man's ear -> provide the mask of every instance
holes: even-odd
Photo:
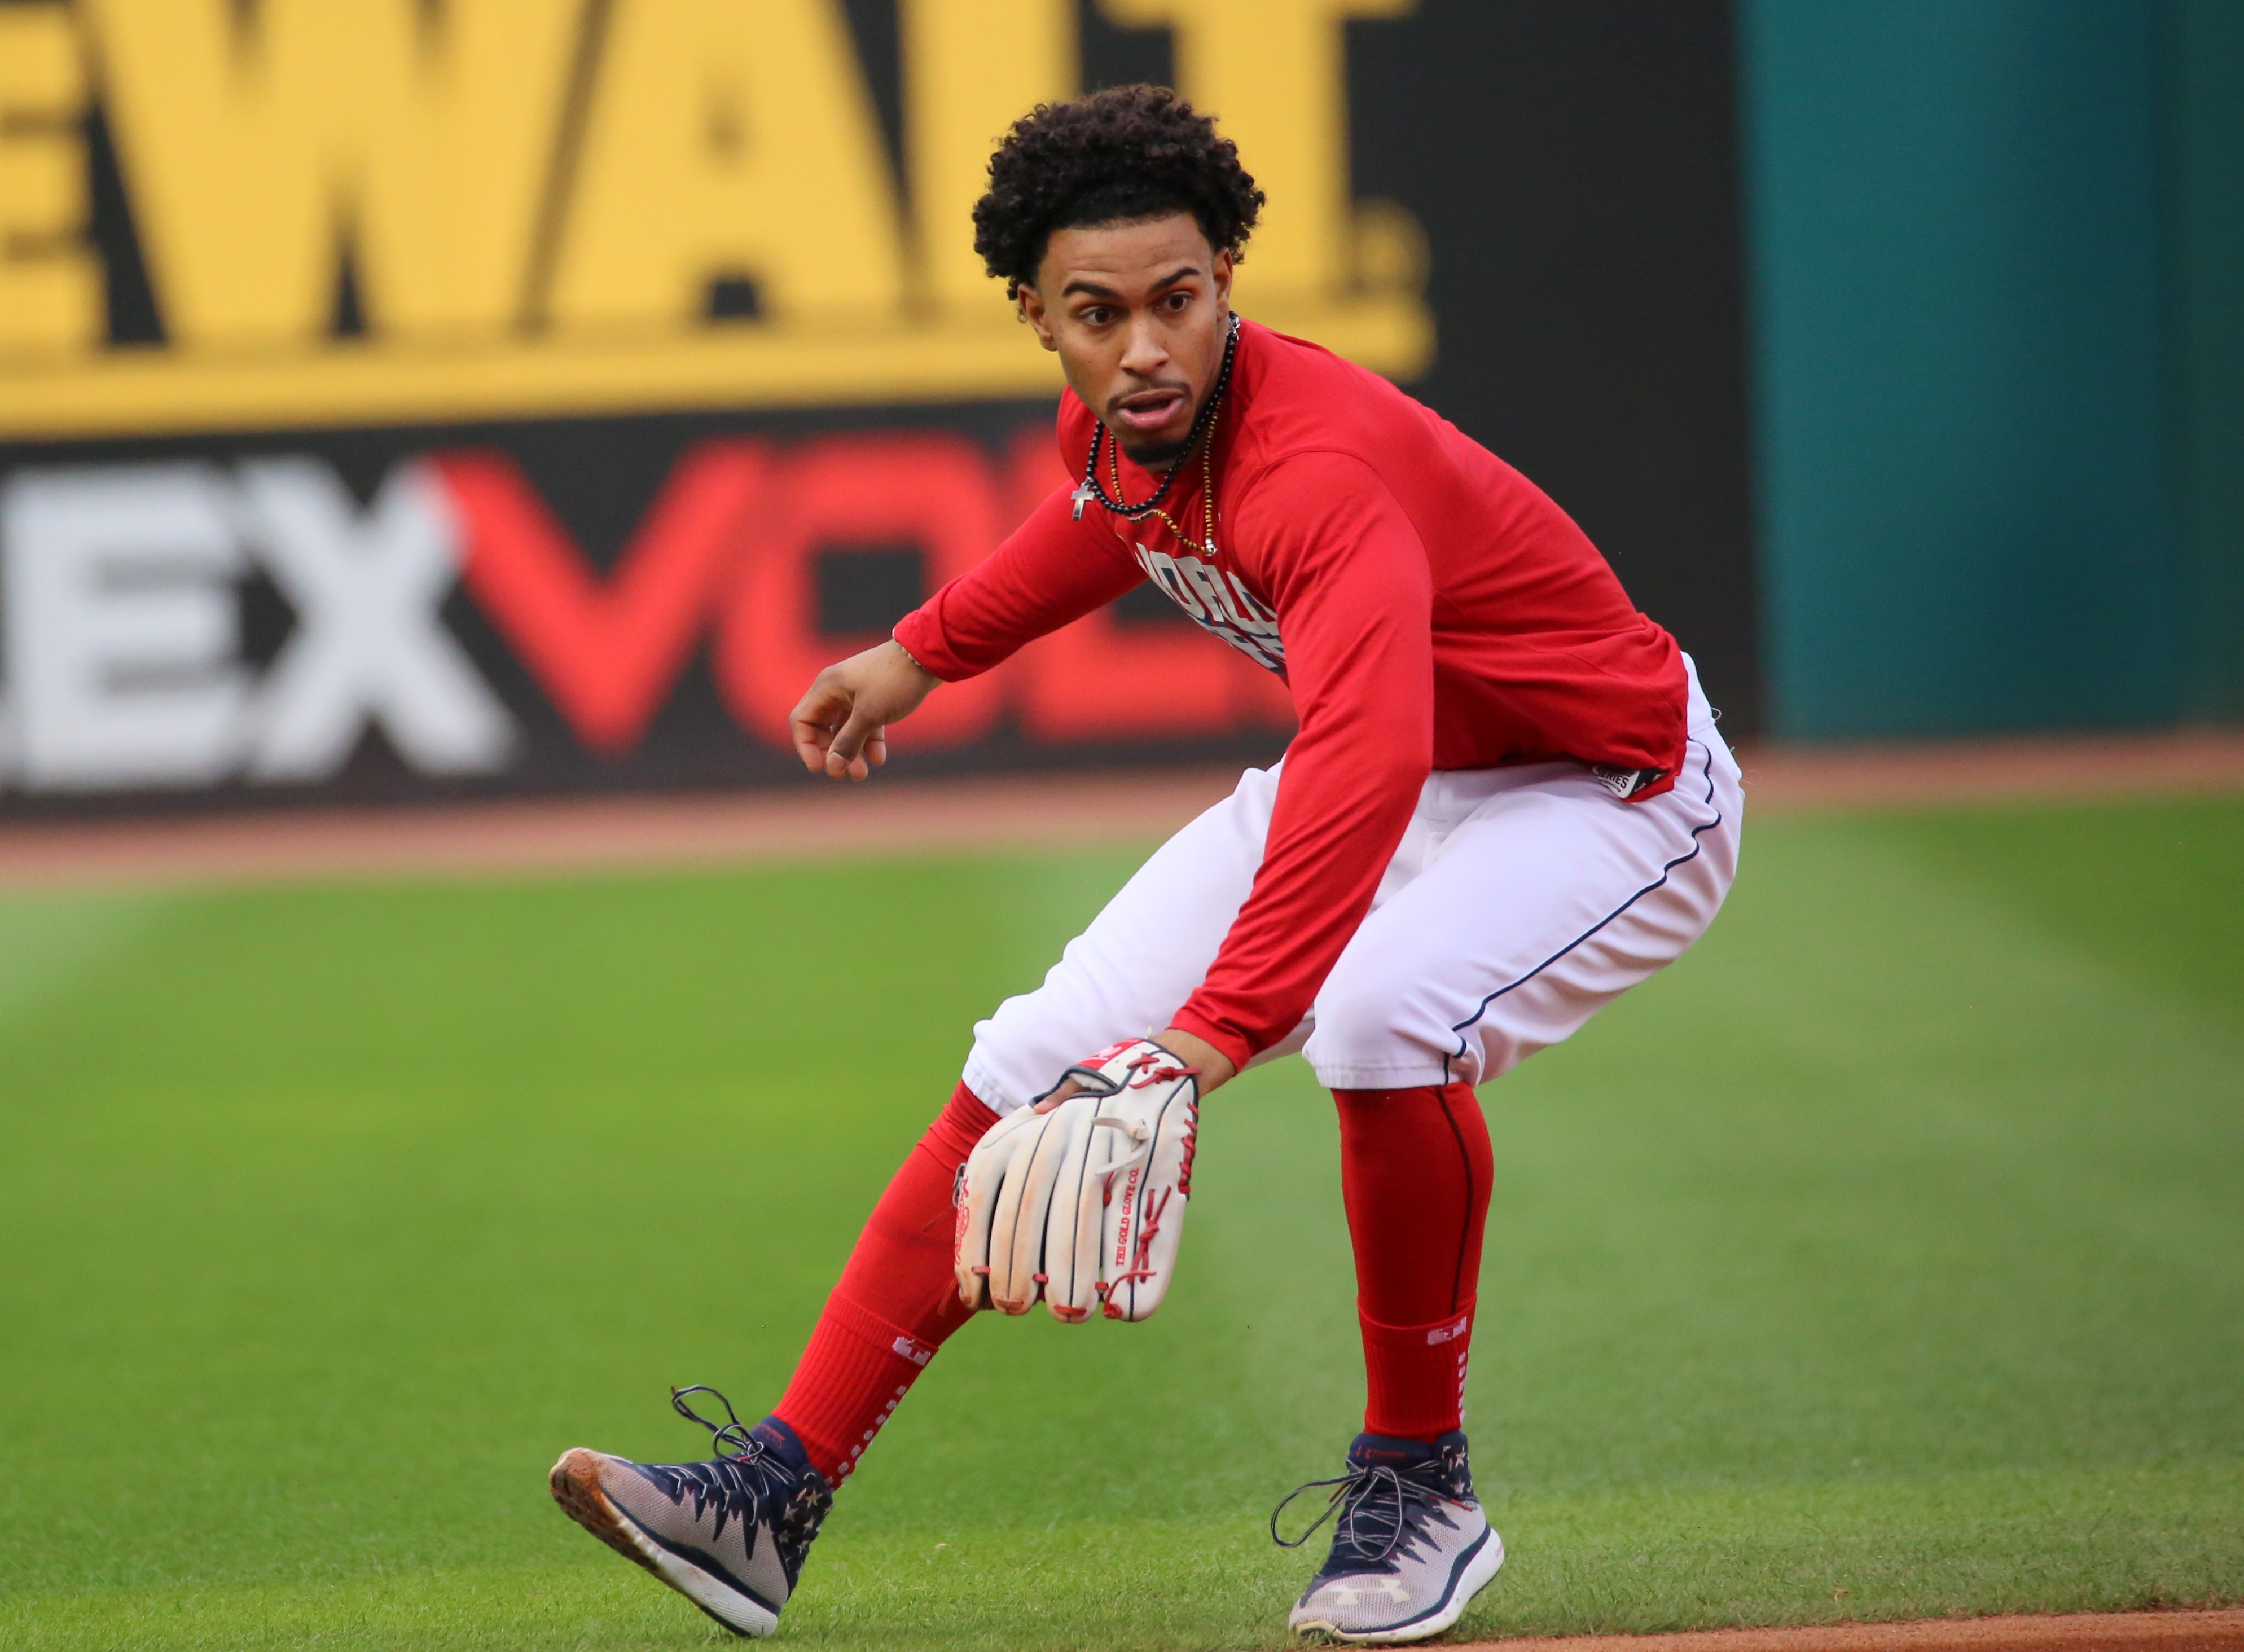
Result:
[[[1211,270],[1215,295],[1222,306],[1227,311],[1235,265],[1234,255],[1229,248],[1216,250],[1212,261]]]
[[[1058,347],[1042,298],[1037,288],[1024,281],[1017,287],[1017,315],[1034,329],[1043,347],[1048,351],[1056,351]]]

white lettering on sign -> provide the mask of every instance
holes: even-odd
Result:
[[[328,465],[303,458],[247,462],[234,478],[213,466],[188,463],[16,472],[0,489],[0,594],[9,687],[0,714],[0,768],[31,791],[69,792],[213,785],[240,774],[260,780],[319,781],[340,771],[367,727],[378,725],[405,764],[433,775],[489,772],[506,766],[517,746],[513,720],[439,618],[458,575],[460,534],[441,481],[423,464],[401,467],[363,513]],[[270,670],[256,683],[241,658],[240,583],[255,557],[288,601],[298,623]]]
[[[216,470],[196,463],[17,473],[0,492],[0,577],[18,771],[33,789],[67,791],[213,784],[235,765],[245,684],[239,665],[239,608],[233,583],[244,562],[226,516],[224,483]]]
[[[513,721],[439,619],[440,606],[457,579],[459,533],[442,483],[426,466],[414,463],[394,472],[363,516],[330,467],[308,458],[246,463],[240,483],[245,517],[258,551],[299,617],[299,625],[266,678],[256,705],[249,772],[258,779],[318,780],[340,772],[366,725],[377,722],[405,762],[432,775],[483,772],[504,767],[515,745]]]

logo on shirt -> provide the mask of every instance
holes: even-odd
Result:
[[[1267,670],[1283,675],[1285,652],[1276,615],[1249,591],[1235,574],[1194,558],[1177,558],[1139,543],[1134,546],[1137,559],[1157,586],[1199,624]]]

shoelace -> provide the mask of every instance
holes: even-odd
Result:
[[[1384,1464],[1355,1468],[1342,1476],[1305,1483],[1286,1496],[1273,1511],[1268,1526],[1274,1543],[1290,1548],[1301,1547],[1328,1521],[1340,1517],[1335,1530],[1335,1555],[1350,1550],[1346,1558],[1370,1566],[1382,1565],[1400,1550],[1407,1558],[1436,1498],[1433,1492]],[[1279,1518],[1292,1502],[1308,1492],[1327,1487],[1334,1487],[1326,1510],[1294,1539],[1287,1540],[1278,1531]]]
[[[769,1447],[753,1435],[748,1426],[740,1421],[727,1397],[713,1387],[701,1384],[681,1388],[673,1386],[670,1392],[674,1410],[685,1419],[710,1431],[714,1446],[720,1457],[736,1460],[750,1460],[767,1453]],[[708,1393],[725,1409],[728,1420],[721,1426],[697,1413],[686,1402],[688,1395]]]
[[[673,1405],[681,1416],[709,1430],[719,1457],[706,1463],[661,1466],[672,1475],[693,1488],[698,1499],[732,1505],[744,1522],[779,1517],[797,1500],[803,1487],[766,1443],[754,1436],[721,1392],[705,1385],[673,1389]],[[721,1425],[698,1414],[686,1402],[688,1395],[710,1393],[727,1412],[727,1420]]]
[[[817,1534],[832,1499],[815,1475],[800,1475],[739,1419],[726,1395],[708,1386],[696,1385],[672,1390],[673,1407],[683,1417],[710,1431],[718,1456],[714,1460],[693,1464],[648,1466],[676,1480],[696,1499],[696,1514],[713,1502],[719,1509],[716,1533],[720,1535],[728,1519],[737,1519],[746,1528],[767,1521],[791,1582],[805,1550]],[[697,1413],[686,1401],[695,1393],[708,1393],[724,1408],[727,1419],[722,1425]]]

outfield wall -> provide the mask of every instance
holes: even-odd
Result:
[[[1753,247],[1758,497],[1768,725],[1775,733],[1815,738],[2148,725],[2244,716],[2244,10],[2220,0],[1745,0],[1740,26]]]
[[[2186,663],[2179,709],[2187,718],[2244,721],[2244,10],[2222,0],[2178,0],[2169,20],[2166,126],[2171,159],[2166,243],[2171,260],[2168,308],[2174,442],[2173,470],[2181,565],[2182,654]]]
[[[1598,539],[1641,605],[1682,637],[1734,732],[1818,738],[2154,724],[2244,714],[2244,24],[2214,0],[0,0],[0,814],[313,799],[773,784],[794,774],[781,719],[801,683],[991,547],[1061,466],[1043,437],[1058,377],[971,259],[965,221],[993,133],[1034,100],[1135,79],[1170,80],[1220,115],[1274,199],[1240,277],[1240,307],[1398,379],[1540,481]],[[1148,590],[936,704],[898,748],[905,769],[1084,767],[1271,753],[1288,725],[1282,694]]]

